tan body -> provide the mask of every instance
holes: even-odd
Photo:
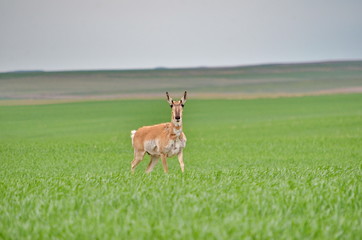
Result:
[[[186,91],[185,94],[181,101],[174,101],[168,97],[168,99],[172,108],[172,117],[171,122],[159,124],[151,126],[145,126],[140,128],[136,131],[131,132],[132,143],[134,150],[134,158],[131,164],[132,173],[135,168],[142,160],[147,152],[152,157],[146,171],[147,173],[151,172],[158,161],[161,157],[163,166],[165,172],[168,172],[167,157],[173,157],[177,154],[182,173],[184,172],[183,151],[186,145],[186,137],[182,130],[182,110],[186,97]]]

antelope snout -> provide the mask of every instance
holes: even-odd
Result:
[[[180,120],[180,116],[176,116],[175,118],[177,122]]]

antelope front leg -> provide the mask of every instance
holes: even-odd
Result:
[[[182,149],[178,155],[178,159],[181,169],[182,172],[184,172],[184,167],[183,156],[183,152]]]
[[[168,173],[167,159],[166,155],[162,154],[161,157],[164,170],[165,173]]]

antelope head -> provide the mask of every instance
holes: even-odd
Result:
[[[181,125],[182,123],[182,114],[184,105],[186,101],[187,92],[185,91],[183,96],[179,101],[175,101],[170,97],[169,96],[168,92],[166,92],[167,100],[172,110],[171,115],[171,121],[176,125]]]

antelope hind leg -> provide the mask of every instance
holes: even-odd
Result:
[[[135,149],[134,154],[134,159],[131,164],[131,169],[132,173],[133,173],[136,167],[143,159],[145,152],[143,151],[136,151]]]
[[[153,171],[153,169],[157,163],[160,157],[158,156],[152,156],[151,154],[151,158],[148,166],[146,170],[146,173],[151,173],[149,172]]]
[[[164,170],[165,173],[168,173],[168,170],[167,159],[166,155],[162,154],[161,157]]]

